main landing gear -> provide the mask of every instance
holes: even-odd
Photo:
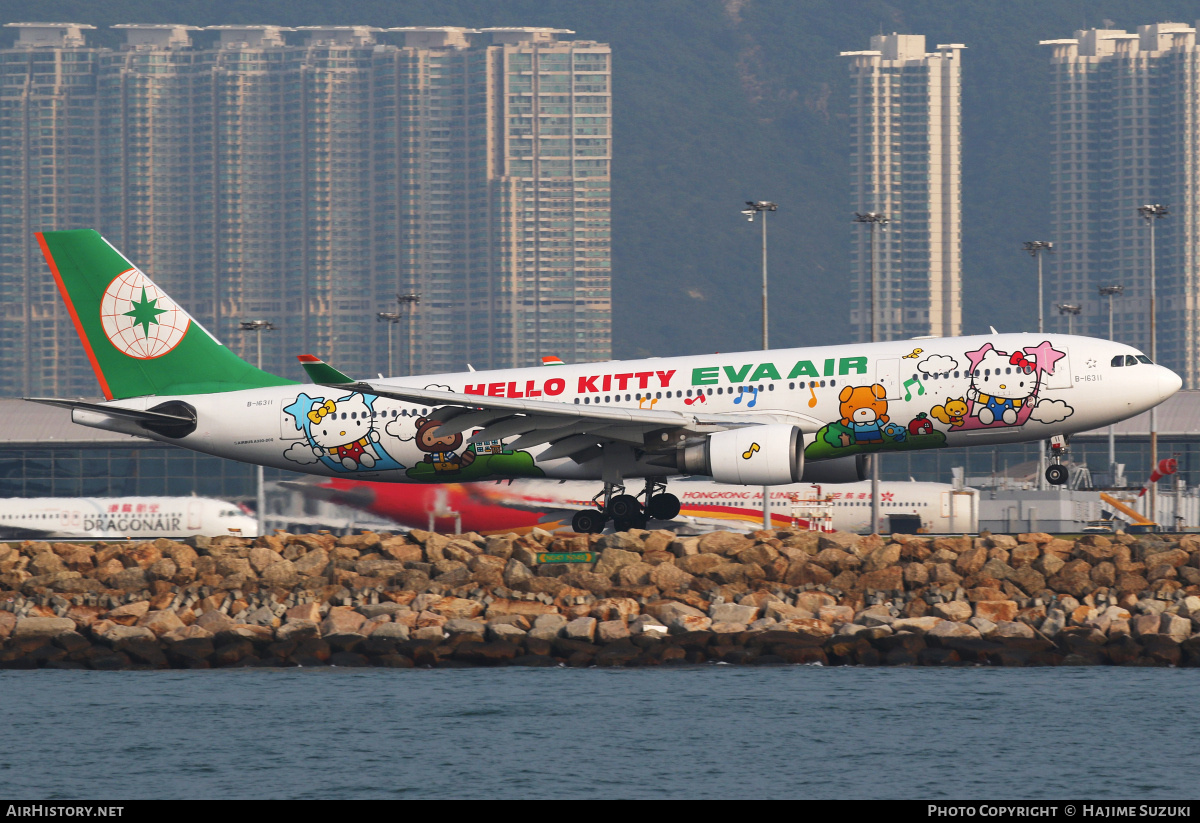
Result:
[[[649,519],[662,520],[671,520],[679,514],[680,502],[677,497],[666,492],[666,484],[658,480],[647,478],[644,490],[638,495],[627,494],[623,485],[619,483],[605,483],[604,490],[593,499],[594,509],[579,510],[572,518],[573,529],[580,533],[600,533],[609,521],[613,521],[615,531],[622,531],[632,528],[645,528]],[[644,498],[645,504],[638,497]]]
[[[1051,485],[1060,486],[1068,483],[1069,475],[1067,467],[1062,465],[1062,461],[1068,454],[1068,446],[1066,436],[1058,435],[1051,438],[1049,448],[1049,455],[1051,462],[1045,472],[1046,479]]]

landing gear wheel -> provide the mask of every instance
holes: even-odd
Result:
[[[651,497],[646,508],[647,513],[652,519],[665,521],[674,519],[679,513],[681,509],[680,501],[674,494],[663,493]]]
[[[632,529],[645,529],[647,525],[647,519],[644,514],[634,518],[614,521],[614,531],[620,532]]]
[[[612,519],[619,521],[634,521],[642,516],[642,506],[633,495],[621,494],[611,499],[607,513]]]
[[[602,531],[604,526],[605,521],[602,514],[597,511],[584,509],[577,512],[572,519],[572,526],[575,532],[580,533],[598,533]]]
[[[1045,476],[1048,482],[1053,485],[1060,486],[1067,483],[1069,474],[1067,468],[1061,465],[1056,464],[1046,467]]]

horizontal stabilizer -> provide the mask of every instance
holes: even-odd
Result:
[[[186,436],[196,429],[196,416],[194,410],[186,404],[177,401],[165,403],[151,410],[130,409],[108,404],[52,398],[23,398],[28,401],[68,409],[73,412],[84,412],[133,423],[142,429],[174,438]]]
[[[326,385],[331,384],[347,384],[355,382],[353,379],[311,354],[298,355],[298,359],[307,375],[314,383]]]

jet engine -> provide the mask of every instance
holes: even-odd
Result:
[[[709,476],[719,483],[750,485],[781,485],[800,482],[804,472],[803,437],[799,427],[782,424],[771,424],[745,427],[718,432],[710,435],[701,442],[684,446],[677,452],[676,463],[684,473]]]
[[[804,463],[802,482],[811,483],[828,484],[851,483],[865,480],[867,476],[866,467],[866,455],[860,454],[854,456],[820,461],[812,461]]]

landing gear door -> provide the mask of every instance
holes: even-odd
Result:
[[[901,370],[899,357],[894,359],[878,360],[876,366],[876,381],[886,389],[886,400],[898,400],[902,397],[901,384]]]

